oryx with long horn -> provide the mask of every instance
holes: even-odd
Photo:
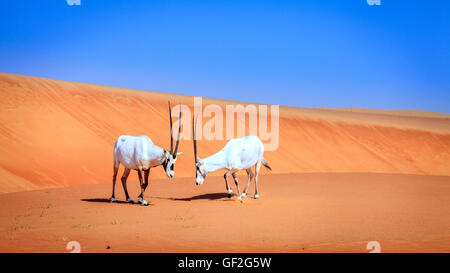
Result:
[[[126,184],[131,169],[138,171],[141,191],[137,201],[142,205],[148,205],[148,202],[144,198],[144,192],[148,185],[148,180],[151,167],[163,166],[167,176],[171,179],[174,175],[174,166],[178,156],[182,152],[177,152],[179,144],[181,127],[181,104],[180,107],[178,134],[175,149],[173,147],[173,138],[172,119],[170,103],[169,101],[170,133],[171,145],[170,150],[166,150],[155,145],[149,137],[143,135],[137,136],[121,135],[114,144],[114,162],[113,185],[112,195],[110,201],[115,203],[115,187],[117,174],[120,163],[124,165],[125,169],[121,179],[127,202],[132,203],[134,202],[129,196]]]
[[[255,180],[255,193],[254,198],[259,199],[258,188],[258,177],[261,165],[262,164],[271,171],[271,168],[263,157],[264,149],[263,143],[261,141],[258,137],[253,135],[229,140],[223,149],[216,153],[206,158],[202,159],[197,156],[196,122],[196,118],[193,118],[193,137],[194,153],[196,172],[196,184],[199,185],[203,184],[207,174],[220,169],[226,169],[227,171],[224,176],[229,199],[232,194],[232,190],[229,185],[227,179],[229,175],[232,175],[237,189],[238,200],[242,200],[242,198],[246,197],[248,189],[253,176]],[[241,195],[238,180],[236,175],[237,171],[246,169],[248,176],[248,182]],[[255,176],[253,173],[251,168],[255,165]]]

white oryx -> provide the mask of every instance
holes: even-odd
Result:
[[[232,190],[229,185],[227,179],[229,175],[233,176],[237,190],[238,200],[242,200],[243,197],[246,197],[248,188],[253,177],[255,178],[255,193],[254,198],[259,199],[258,188],[258,176],[261,165],[261,163],[267,168],[271,170],[271,168],[263,158],[264,148],[263,144],[259,138],[253,135],[235,139],[231,139],[222,150],[206,158],[202,159],[197,156],[196,125],[196,117],[193,121],[193,134],[194,154],[196,170],[196,184],[199,185],[203,184],[205,178],[208,173],[221,169],[228,169],[224,176],[229,199],[232,194]],[[246,169],[248,176],[248,182],[241,195],[237,177],[235,172]],[[255,177],[251,169],[255,164]]]
[[[148,205],[148,202],[144,198],[144,192],[148,185],[148,180],[150,168],[162,165],[168,177],[171,178],[174,176],[174,166],[178,155],[182,154],[177,152],[179,143],[181,126],[181,105],[180,108],[180,117],[178,135],[175,148],[173,150],[173,141],[172,120],[170,102],[169,103],[170,129],[171,144],[170,151],[156,146],[149,137],[143,135],[139,136],[133,136],[123,135],[118,138],[114,146],[114,162],[113,185],[112,195],[110,201],[115,203],[115,187],[117,174],[120,163],[126,168],[121,179],[128,204],[134,202],[129,196],[127,189],[126,182],[131,169],[137,170],[139,176],[141,191],[137,201],[142,205]]]

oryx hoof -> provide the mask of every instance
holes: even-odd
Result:
[[[241,196],[241,198],[245,198],[246,197],[246,193],[242,193]]]
[[[229,189],[228,192],[228,198],[231,198],[232,197],[232,193],[233,193],[231,189]]]
[[[259,195],[257,194],[255,194],[254,197],[254,199],[259,199]]]
[[[116,202],[116,199],[113,197],[110,198],[110,203]]]
[[[134,202],[131,198],[127,198],[126,202],[129,203],[134,203]]]
[[[148,202],[140,197],[139,197],[137,201],[137,202],[143,206],[148,206]]]

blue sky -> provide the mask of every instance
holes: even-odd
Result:
[[[68,6],[65,0],[40,1],[18,0],[0,0],[0,71],[73,81],[244,101],[304,107],[357,107],[387,109],[419,109],[450,113],[450,1],[442,0],[429,1],[381,0],[381,6],[369,6],[365,0],[229,1],[145,1],[81,0],[81,6]]]

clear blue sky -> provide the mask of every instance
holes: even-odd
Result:
[[[356,107],[390,109],[419,109],[450,113],[450,0],[381,0],[381,6],[369,6],[365,0],[221,1],[81,0],[81,6],[68,6],[65,0],[0,0],[0,71],[73,81],[244,101],[306,107]]]

